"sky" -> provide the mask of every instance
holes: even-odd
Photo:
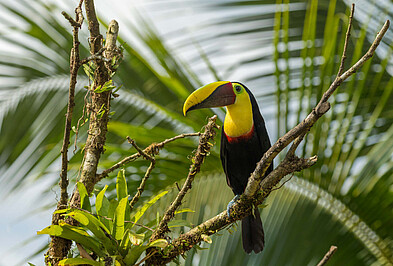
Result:
[[[49,204],[52,199],[39,197],[44,188],[48,186],[48,179],[41,179],[37,182],[32,182],[21,191],[17,191],[5,198],[3,196],[0,206],[0,211],[2,218],[0,221],[0,233],[1,237],[0,246],[0,266],[26,265],[26,257],[49,241],[47,236],[37,236],[36,232],[43,229],[50,224],[53,210],[49,209],[39,210],[37,214],[32,214],[37,208]],[[37,265],[43,265],[43,254],[29,261]],[[24,244],[22,243],[30,239],[34,240]]]

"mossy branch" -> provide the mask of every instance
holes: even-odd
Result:
[[[214,138],[216,134],[215,130],[219,127],[215,124],[217,117],[215,114],[213,117],[209,118],[208,124],[206,125],[203,133],[201,134],[198,147],[195,154],[192,159],[192,163],[190,167],[188,175],[185,182],[179,192],[175,199],[167,209],[155,232],[153,234],[150,241],[153,241],[164,237],[165,233],[169,232],[168,223],[174,216],[175,212],[182,203],[183,198],[186,194],[191,188],[192,183],[197,173],[199,173],[202,164],[204,160],[209,153],[212,145],[210,143]]]

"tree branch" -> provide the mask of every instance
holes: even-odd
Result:
[[[249,179],[248,184],[245,190],[244,195],[249,198],[253,196],[259,188],[259,184],[263,177],[267,169],[278,154],[295,139],[302,134],[310,129],[322,115],[323,115],[330,109],[330,105],[328,101],[329,98],[333,93],[341,84],[344,81],[358,70],[367,60],[371,58],[387,30],[390,24],[389,20],[387,20],[376,37],[366,54],[354,64],[351,68],[335,79],[328,89],[323,95],[321,99],[317,105],[307,117],[300,123],[280,138],[278,140],[264,155]]]
[[[163,238],[164,234],[170,230],[167,225],[170,220],[174,217],[174,213],[181,204],[183,199],[187,192],[191,189],[191,185],[197,173],[199,173],[202,164],[205,158],[210,151],[211,146],[210,141],[213,140],[216,134],[215,129],[219,128],[218,127],[215,122],[218,116],[214,115],[213,117],[209,118],[209,122],[205,127],[204,133],[200,137],[199,144],[195,155],[192,160],[193,162],[190,168],[188,175],[184,184],[180,191],[175,199],[166,211],[156,230],[153,234],[150,240],[151,241],[161,238]]]
[[[68,102],[65,125],[64,135],[62,147],[61,152],[62,164],[60,176],[60,182],[61,194],[59,204],[63,206],[63,208],[67,206],[68,196],[67,190],[68,182],[67,174],[68,166],[68,147],[70,143],[70,138],[71,126],[73,111],[75,104],[75,89],[77,81],[78,70],[80,65],[79,52],[79,41],[78,37],[79,31],[83,21],[81,6],[83,1],[80,1],[79,6],[75,10],[77,21],[73,20],[69,15],[64,12],[63,14],[67,20],[69,20],[73,28],[73,46],[71,50],[70,61],[70,76],[69,93]]]
[[[355,8],[355,4],[353,2],[352,4],[349,18],[348,25],[344,46],[339,69],[338,72],[337,77],[341,76],[344,71],[344,64],[347,57],[346,54],[349,40],[350,34],[351,29],[353,21],[353,16]]]
[[[202,134],[199,132],[195,133],[189,133],[181,134],[177,136],[165,140],[159,143],[152,143],[150,146],[143,150],[143,152],[149,155],[156,155],[158,154],[160,149],[164,148],[165,145],[169,143],[178,139],[179,139],[192,136],[199,136]],[[141,156],[143,155],[139,152],[128,156],[104,171],[96,176],[96,180],[95,182],[97,183],[102,179],[106,177],[112,172],[126,164],[135,160]]]
[[[317,266],[321,266],[325,265],[328,261],[333,255],[336,252],[337,248],[336,246],[331,246],[329,250],[324,256],[322,260],[317,264]]]
[[[71,123],[75,104],[75,86],[76,88],[78,70],[80,65],[79,40],[79,30],[83,22],[82,7],[83,0],[81,0],[78,6],[75,10],[75,14],[76,20],[66,13],[62,12],[63,16],[68,20],[73,28],[73,46],[70,53],[70,77],[68,101],[63,141],[61,152],[61,166],[59,186],[60,186],[60,199],[57,205],[56,210],[67,208],[68,196],[67,188],[69,183],[67,175],[68,167],[68,149],[70,142]],[[52,236],[46,256],[45,264],[56,265],[59,260],[66,256],[71,245],[71,241],[58,237]],[[56,226],[61,218],[59,214],[55,213],[52,216],[52,224]]]
[[[103,153],[106,140],[107,126],[109,119],[110,101],[111,91],[106,91],[99,93],[94,92],[95,89],[105,84],[110,79],[111,75],[110,70],[105,65],[103,61],[95,58],[94,61],[97,66],[94,75],[94,81],[93,88],[91,92],[91,109],[88,134],[88,137],[86,141],[84,158],[81,169],[81,175],[79,179],[85,186],[88,193],[91,193],[96,183],[96,176],[97,168],[101,153]],[[115,42],[117,38],[118,30],[118,25],[115,31],[112,29],[107,31],[107,37],[108,41],[103,50],[102,43],[102,36],[99,31],[99,24],[95,13],[94,2],[93,0],[85,0],[86,15],[90,34],[90,54],[95,55],[100,51],[111,49],[115,46]],[[79,194],[78,190],[75,190],[70,201],[71,207],[79,206]],[[109,53],[105,55],[112,56],[114,53]],[[118,24],[111,20],[112,23]]]
[[[180,254],[183,254],[197,244],[203,240],[202,235],[211,235],[216,233],[237,220],[240,220],[249,215],[252,209],[253,201],[245,199],[245,197],[241,197],[231,209],[231,217],[229,218],[226,210],[188,231],[172,241],[171,245],[170,252],[163,254],[157,254],[153,263],[153,265],[159,265],[167,263]],[[308,159],[303,159],[295,157],[290,159],[288,158],[284,159],[264,180],[264,184],[262,186],[264,190],[256,197],[257,201],[254,204],[261,204],[264,199],[268,196],[275,185],[285,176],[291,173],[305,169],[310,167],[316,163],[317,158],[315,156]]]
[[[133,145],[137,150],[146,160],[150,160],[150,165],[147,170],[137,190],[137,192],[134,196],[130,202],[130,211],[132,210],[134,206],[137,202],[142,194],[143,193],[146,182],[155,166],[156,161],[154,157],[149,155],[139,148],[136,144],[134,140],[133,140],[128,136],[127,135],[127,139],[131,145]]]
[[[281,179],[287,175],[296,171],[300,171],[313,165],[317,160],[316,156],[306,159],[299,158],[294,155],[295,150],[303,139],[305,135],[321,116],[325,114],[330,109],[330,105],[327,101],[332,94],[341,84],[345,80],[359,69],[367,60],[371,58],[387,30],[390,23],[388,19],[383,26],[365,55],[360,59],[348,70],[335,79],[329,88],[323,95],[320,101],[308,116],[300,123],[279,139],[262,157],[255,170],[250,177],[245,192],[233,206],[231,210],[231,216],[229,219],[226,211],[224,211],[187,232],[181,235],[176,239],[172,241],[170,251],[164,254],[155,254],[153,264],[162,264],[170,261],[180,254],[182,254],[203,240],[201,235],[205,234],[210,235],[215,233],[237,220],[239,220],[248,215],[252,209],[253,204],[261,203],[270,193],[273,187],[278,184]],[[267,169],[277,155],[294,140],[293,145],[283,161],[267,176],[264,179],[264,175]]]

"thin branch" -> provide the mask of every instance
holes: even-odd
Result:
[[[380,31],[378,33],[369,49],[366,54],[364,54],[362,58],[357,61],[354,65],[333,82],[327,91],[325,92],[317,106],[317,108],[327,101],[328,99],[338,86],[350,76],[356,72],[366,61],[372,57],[376,49],[380,43],[383,37],[388,29],[390,25],[390,21],[388,19],[384,24]]]
[[[79,30],[83,22],[83,18],[81,6],[84,0],[80,0],[78,7],[75,10],[76,21],[69,15],[64,12],[62,14],[70,23],[73,28],[73,45],[70,54],[70,77],[68,101],[63,141],[61,151],[61,166],[59,186],[60,186],[60,199],[55,210],[63,209],[67,207],[68,197],[68,193],[67,189],[69,182],[67,175],[68,167],[68,148],[70,143],[71,125],[74,107],[75,105],[75,89],[77,81],[78,70],[80,65],[79,52]],[[58,261],[67,256],[68,251],[71,246],[71,241],[63,238],[52,236],[49,248],[46,254],[45,261],[46,265],[57,265]],[[54,225],[58,224],[61,218],[59,214],[55,213],[52,216],[52,224]]]
[[[75,21],[69,14],[64,11],[61,12],[61,13],[65,18],[66,19],[68,20],[72,27],[76,28],[80,28],[81,26],[81,24],[80,23]]]
[[[83,19],[81,7],[82,0],[79,6],[75,9],[75,13],[77,20],[72,19],[67,13],[62,13],[70,22],[73,27],[73,46],[71,50],[70,63],[70,76],[69,93],[67,110],[66,117],[64,134],[62,147],[61,152],[62,164],[60,176],[60,182],[61,194],[59,204],[63,206],[67,206],[68,196],[67,190],[68,184],[67,172],[68,168],[68,147],[70,143],[70,138],[71,126],[73,111],[75,104],[75,89],[76,85],[79,66],[79,37],[78,39],[79,30],[83,22]]]
[[[289,174],[293,174],[295,172],[299,172],[312,166],[317,162],[318,158],[316,155],[309,158],[301,158],[291,155],[287,155],[284,159],[267,177],[262,180],[261,185],[261,189],[258,194],[256,198],[258,204],[262,203],[267,197],[273,189],[283,178]]]
[[[159,143],[153,143],[148,147],[143,150],[144,153],[151,155],[156,155],[158,154],[160,149],[164,148],[165,145],[176,140],[181,139],[186,137],[199,136],[202,134],[198,132],[196,133],[189,133],[181,134],[177,136],[165,140]],[[112,172],[126,164],[134,161],[140,157],[141,153],[138,152],[129,156],[128,156],[104,171],[96,176],[96,183],[100,181],[102,179],[106,177]]]
[[[200,168],[206,156],[209,154],[211,146],[210,141],[213,140],[216,134],[215,129],[219,128],[218,127],[215,122],[218,116],[214,115],[213,117],[209,118],[209,122],[205,127],[204,133],[200,137],[199,144],[195,155],[192,160],[193,162],[190,168],[188,175],[184,184],[175,199],[166,211],[156,230],[153,234],[150,240],[151,241],[161,238],[163,238],[164,234],[170,230],[167,225],[170,220],[174,217],[174,213],[181,204],[183,199],[186,194],[191,188],[192,183],[196,175],[200,170]]]
[[[198,136],[200,137],[202,133],[201,132],[198,132],[194,133],[187,133],[181,134],[177,136],[167,139],[159,143],[154,143],[150,145],[147,149],[148,149],[147,153],[155,154],[167,144],[173,141],[183,138],[193,136]]]
[[[350,33],[353,21],[353,16],[355,8],[355,4],[353,2],[352,4],[349,19],[344,46],[339,69],[338,72],[337,77],[341,76],[344,71],[344,64],[347,57],[346,54],[349,41]]]
[[[100,34],[99,25],[95,10],[94,1],[92,0],[85,0],[85,6],[86,14],[88,25],[88,29],[90,33],[90,50],[91,54],[96,54],[102,47],[102,35]]]
[[[155,161],[155,159],[140,148],[139,147],[135,142],[135,141],[128,136],[126,137],[129,143],[137,150],[139,154],[147,160],[150,160],[151,162]]]
[[[129,207],[130,205],[130,211],[132,210],[134,206],[138,201],[144,190],[145,185],[151,173],[155,166],[156,161],[155,161],[154,157],[149,155],[146,153],[136,145],[135,141],[133,140],[128,136],[127,135],[127,139],[131,145],[133,145],[137,150],[146,160],[150,160],[150,165],[147,170],[137,190],[137,192],[134,196],[130,202]]]
[[[336,246],[331,246],[329,250],[324,256],[322,260],[317,264],[317,266],[321,266],[325,265],[328,261],[333,255],[336,252],[337,248]]]
[[[152,161],[147,169],[147,170],[144,177],[142,179],[141,183],[138,188],[137,192],[130,202],[130,210],[132,210],[133,209],[135,204],[137,203],[139,199],[142,195],[143,191],[145,188],[146,182],[154,168],[156,162],[154,161]]]
[[[151,228],[142,224],[137,223],[132,221],[128,221],[126,220],[123,222],[127,223],[131,223],[135,225],[146,229],[150,231],[154,232],[154,229]]]
[[[294,156],[296,150],[300,144],[303,140],[308,131],[306,131],[301,134],[294,140],[292,145],[288,151],[287,156]]]

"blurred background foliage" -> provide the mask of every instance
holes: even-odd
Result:
[[[333,80],[337,71],[347,25],[350,3],[342,0],[212,1],[164,1],[150,0],[134,2],[96,0],[96,9],[104,24],[114,17],[119,22],[121,41],[125,51],[125,57],[115,77],[116,84],[122,86],[112,104],[112,115],[104,154],[100,163],[100,172],[134,151],[124,138],[129,134],[141,148],[181,133],[198,132],[214,111],[200,109],[183,118],[181,105],[189,93],[203,84],[220,79],[244,82],[255,95],[267,123],[272,142],[304,118]],[[189,265],[315,265],[332,244],[339,247],[332,259],[331,265],[393,265],[393,87],[391,46],[393,35],[390,29],[373,59],[367,62],[359,72],[344,83],[331,98],[332,108],[311,130],[298,152],[299,156],[319,155],[316,166],[297,174],[279,190],[271,194],[262,213],[266,237],[266,248],[262,254],[246,256],[240,246],[240,235],[234,226],[214,237],[211,245],[203,245],[208,250],[192,251],[180,262]],[[34,184],[44,181],[45,185],[35,212],[49,201],[54,207],[60,164],[60,155],[68,90],[69,54],[72,44],[71,28],[60,14],[63,9],[71,15],[78,1],[33,0],[0,2],[0,175],[0,196],[5,198],[12,194],[23,196],[30,189],[34,194]],[[232,196],[221,170],[218,135],[214,147],[184,204],[197,212],[183,216],[195,225],[222,211]],[[157,212],[162,213],[177,191],[175,182],[181,183],[188,171],[189,157],[197,143],[197,139],[185,139],[168,144],[158,157],[157,165],[146,187],[145,200],[164,189],[171,191],[150,212],[152,219]],[[356,4],[355,17],[350,42],[346,67],[355,62],[366,50],[385,20],[392,16],[393,5],[391,1],[374,1],[358,0]],[[70,192],[74,186],[81,160],[87,125],[80,126],[75,152],[70,148]],[[135,191],[149,163],[141,159],[125,167],[129,190]],[[81,69],[79,76],[73,125],[82,117],[88,79]],[[88,56],[86,23],[80,34],[82,58]],[[108,186],[114,195],[116,172],[99,184]],[[222,120],[224,112],[218,108],[215,112]],[[42,261],[42,251],[35,251]],[[42,245],[48,242],[42,238]]]

